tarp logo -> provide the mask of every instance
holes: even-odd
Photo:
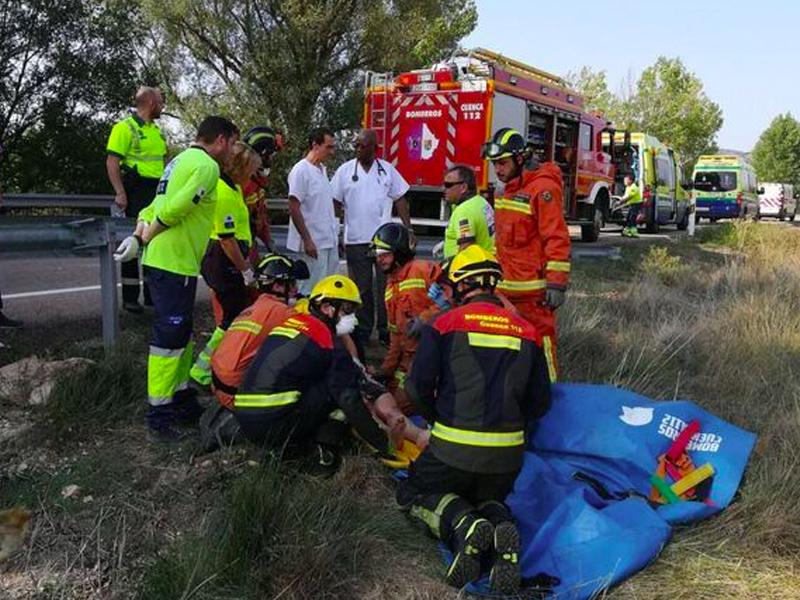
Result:
[[[622,415],[619,416],[620,420],[628,425],[638,427],[646,425],[652,422],[653,418],[653,408],[643,407],[634,407],[622,406]]]
[[[708,432],[699,432],[693,436],[686,448],[687,451],[713,452],[714,453],[718,452],[723,440],[722,436]],[[688,424],[680,418],[666,414],[661,421],[659,425],[659,434],[663,435],[671,440],[675,440],[682,431],[686,428]]]

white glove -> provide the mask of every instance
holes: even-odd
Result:
[[[433,247],[432,252],[433,257],[438,258],[443,257],[444,249],[444,241],[442,241],[438,243]]]
[[[242,272],[242,273],[244,280],[245,286],[250,286],[254,281],[254,274],[253,270],[249,268],[245,271]]]
[[[113,255],[114,260],[117,262],[127,262],[135,259],[138,255],[140,247],[140,243],[136,236],[131,235],[125,238],[120,244]]]

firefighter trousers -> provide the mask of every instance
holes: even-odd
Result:
[[[519,470],[505,473],[477,473],[464,471],[447,465],[435,457],[430,450],[426,450],[411,466],[408,478],[400,483],[395,497],[402,510],[408,511],[409,516],[422,522],[434,537],[452,545],[452,537],[458,523],[466,516],[487,518],[493,525],[513,520],[504,500],[512,489]]]
[[[533,325],[542,337],[544,354],[546,359],[551,383],[555,383],[558,379],[556,314],[552,309],[540,303],[544,301],[544,296],[508,296],[508,300],[512,303],[521,316]]]
[[[145,265],[144,270],[146,281],[149,287],[155,311],[155,316],[148,361],[148,403],[150,407],[160,407],[172,404],[175,394],[188,388],[189,373],[192,362],[192,344],[193,312],[197,283],[197,277],[181,275]]]
[[[128,203],[124,215],[129,218],[137,218],[141,210],[150,204],[155,197],[159,179],[145,178],[132,174],[124,177],[123,182]],[[138,258],[120,264],[123,303],[138,303],[140,292],[140,266]],[[143,288],[144,303],[148,305],[152,304],[148,287],[145,281]]]
[[[301,396],[297,402],[289,407],[254,409],[235,409],[235,415],[244,436],[257,445],[277,449],[288,450],[290,455],[294,455],[295,450],[303,451],[311,444],[316,442],[334,446],[341,445],[347,432],[347,427],[343,420],[338,420],[331,417],[338,406],[328,391],[327,384],[323,381],[311,385]]]

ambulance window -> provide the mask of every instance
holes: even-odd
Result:
[[[593,149],[592,148],[593,127],[586,123],[580,123],[580,149],[589,151]]]

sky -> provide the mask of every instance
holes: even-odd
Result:
[[[788,112],[800,119],[800,3],[795,0],[717,0],[693,1],[681,0],[624,2],[620,0],[574,0],[570,2],[529,0],[476,0],[479,17],[477,28],[461,43],[465,48],[484,47],[561,76],[578,71],[584,64],[595,70],[606,70],[610,91],[617,92],[630,81],[635,83],[642,71],[654,63],[658,56],[679,57],[687,67],[703,81],[706,95],[722,107],[724,123],[716,138],[720,148],[750,151],[763,131],[777,115]]]

